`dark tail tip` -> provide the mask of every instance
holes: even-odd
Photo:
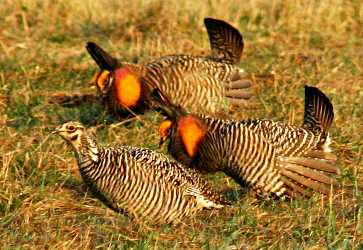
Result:
[[[98,45],[96,43],[92,42],[87,42],[86,48],[88,52],[102,70],[107,70],[111,71],[117,67],[118,63],[117,59],[114,58],[104,50]]]
[[[204,23],[208,33],[212,52],[212,56],[216,58],[221,58],[229,60],[236,65],[240,61],[243,51],[244,45],[243,38],[240,32],[236,28],[232,26],[228,23],[222,20],[211,18],[205,18]]]
[[[321,91],[317,87],[305,86],[305,102],[304,121],[303,126],[311,130],[316,131],[317,128],[323,133],[327,134],[330,128],[334,118],[333,106],[330,101],[328,97]]]

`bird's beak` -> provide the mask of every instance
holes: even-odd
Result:
[[[52,133],[54,135],[59,133],[59,130],[55,129],[56,130],[51,131],[51,135]]]
[[[57,128],[52,131],[51,130],[51,134],[59,134],[61,131],[62,133],[61,126],[58,126]]]

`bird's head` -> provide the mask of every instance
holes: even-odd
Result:
[[[56,128],[52,133],[60,136],[66,141],[74,147],[74,149],[79,150],[81,147],[82,141],[82,136],[86,131],[85,127],[80,123],[78,122],[71,121],[66,123],[65,123]]]

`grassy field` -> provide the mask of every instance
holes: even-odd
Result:
[[[363,249],[363,220],[362,193],[356,190],[363,187],[363,5],[360,0],[298,1],[273,0],[269,1],[238,0],[200,1],[184,0],[149,1],[145,0],[126,1],[106,0],[97,1],[1,0],[0,6],[0,249],[248,249]],[[108,209],[89,192],[81,180],[75,159],[69,147],[59,138],[48,134],[54,127],[68,120],[79,120],[95,130],[102,143],[121,143],[158,149],[157,125],[161,118],[156,112],[148,112],[130,123],[114,119],[97,103],[68,108],[49,103],[49,96],[59,91],[70,92],[95,92],[88,83],[97,67],[84,48],[86,41],[95,41],[121,59],[134,62],[145,62],[161,55],[180,53],[197,54],[208,53],[209,43],[202,21],[207,16],[224,19],[240,29],[245,41],[245,50],[241,66],[253,76],[255,88],[254,107],[237,115],[244,117],[270,118],[300,125],[303,114],[303,84],[309,84],[321,88],[332,100],[335,110],[335,119],[332,130],[333,146],[338,156],[338,163],[342,171],[341,182],[346,191],[336,192],[328,199],[317,195],[309,200],[297,199],[290,201],[261,201],[245,188],[238,187],[224,175],[209,176],[211,182],[234,199],[234,208],[217,211],[207,211],[176,226],[158,226],[133,221]]]

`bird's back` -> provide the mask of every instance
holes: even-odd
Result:
[[[282,122],[278,122],[270,120],[249,120],[251,119],[241,121],[241,124],[262,135],[264,139],[274,146],[277,156],[297,156],[304,155],[305,152],[316,149],[321,139],[322,134],[315,134],[312,132],[299,126],[292,125]]]
[[[329,99],[318,89],[314,87],[305,86],[305,104],[304,121],[302,126],[291,125],[283,122],[278,122],[270,120],[252,120],[252,119],[241,121],[239,122],[257,133],[259,133],[275,148],[277,156],[300,156],[312,154],[316,156],[316,152],[321,152],[322,157],[324,160],[324,154],[329,158],[330,149],[329,146],[329,130],[333,121],[334,116],[333,107]]]
[[[226,93],[228,89],[227,85],[234,74],[238,73],[239,69],[235,66],[229,63],[224,62],[205,57],[200,57],[185,55],[175,55],[161,58],[144,66],[146,68],[143,80],[150,85],[160,90],[177,105],[179,105],[192,112],[214,113],[218,111],[225,110],[229,105]]]

